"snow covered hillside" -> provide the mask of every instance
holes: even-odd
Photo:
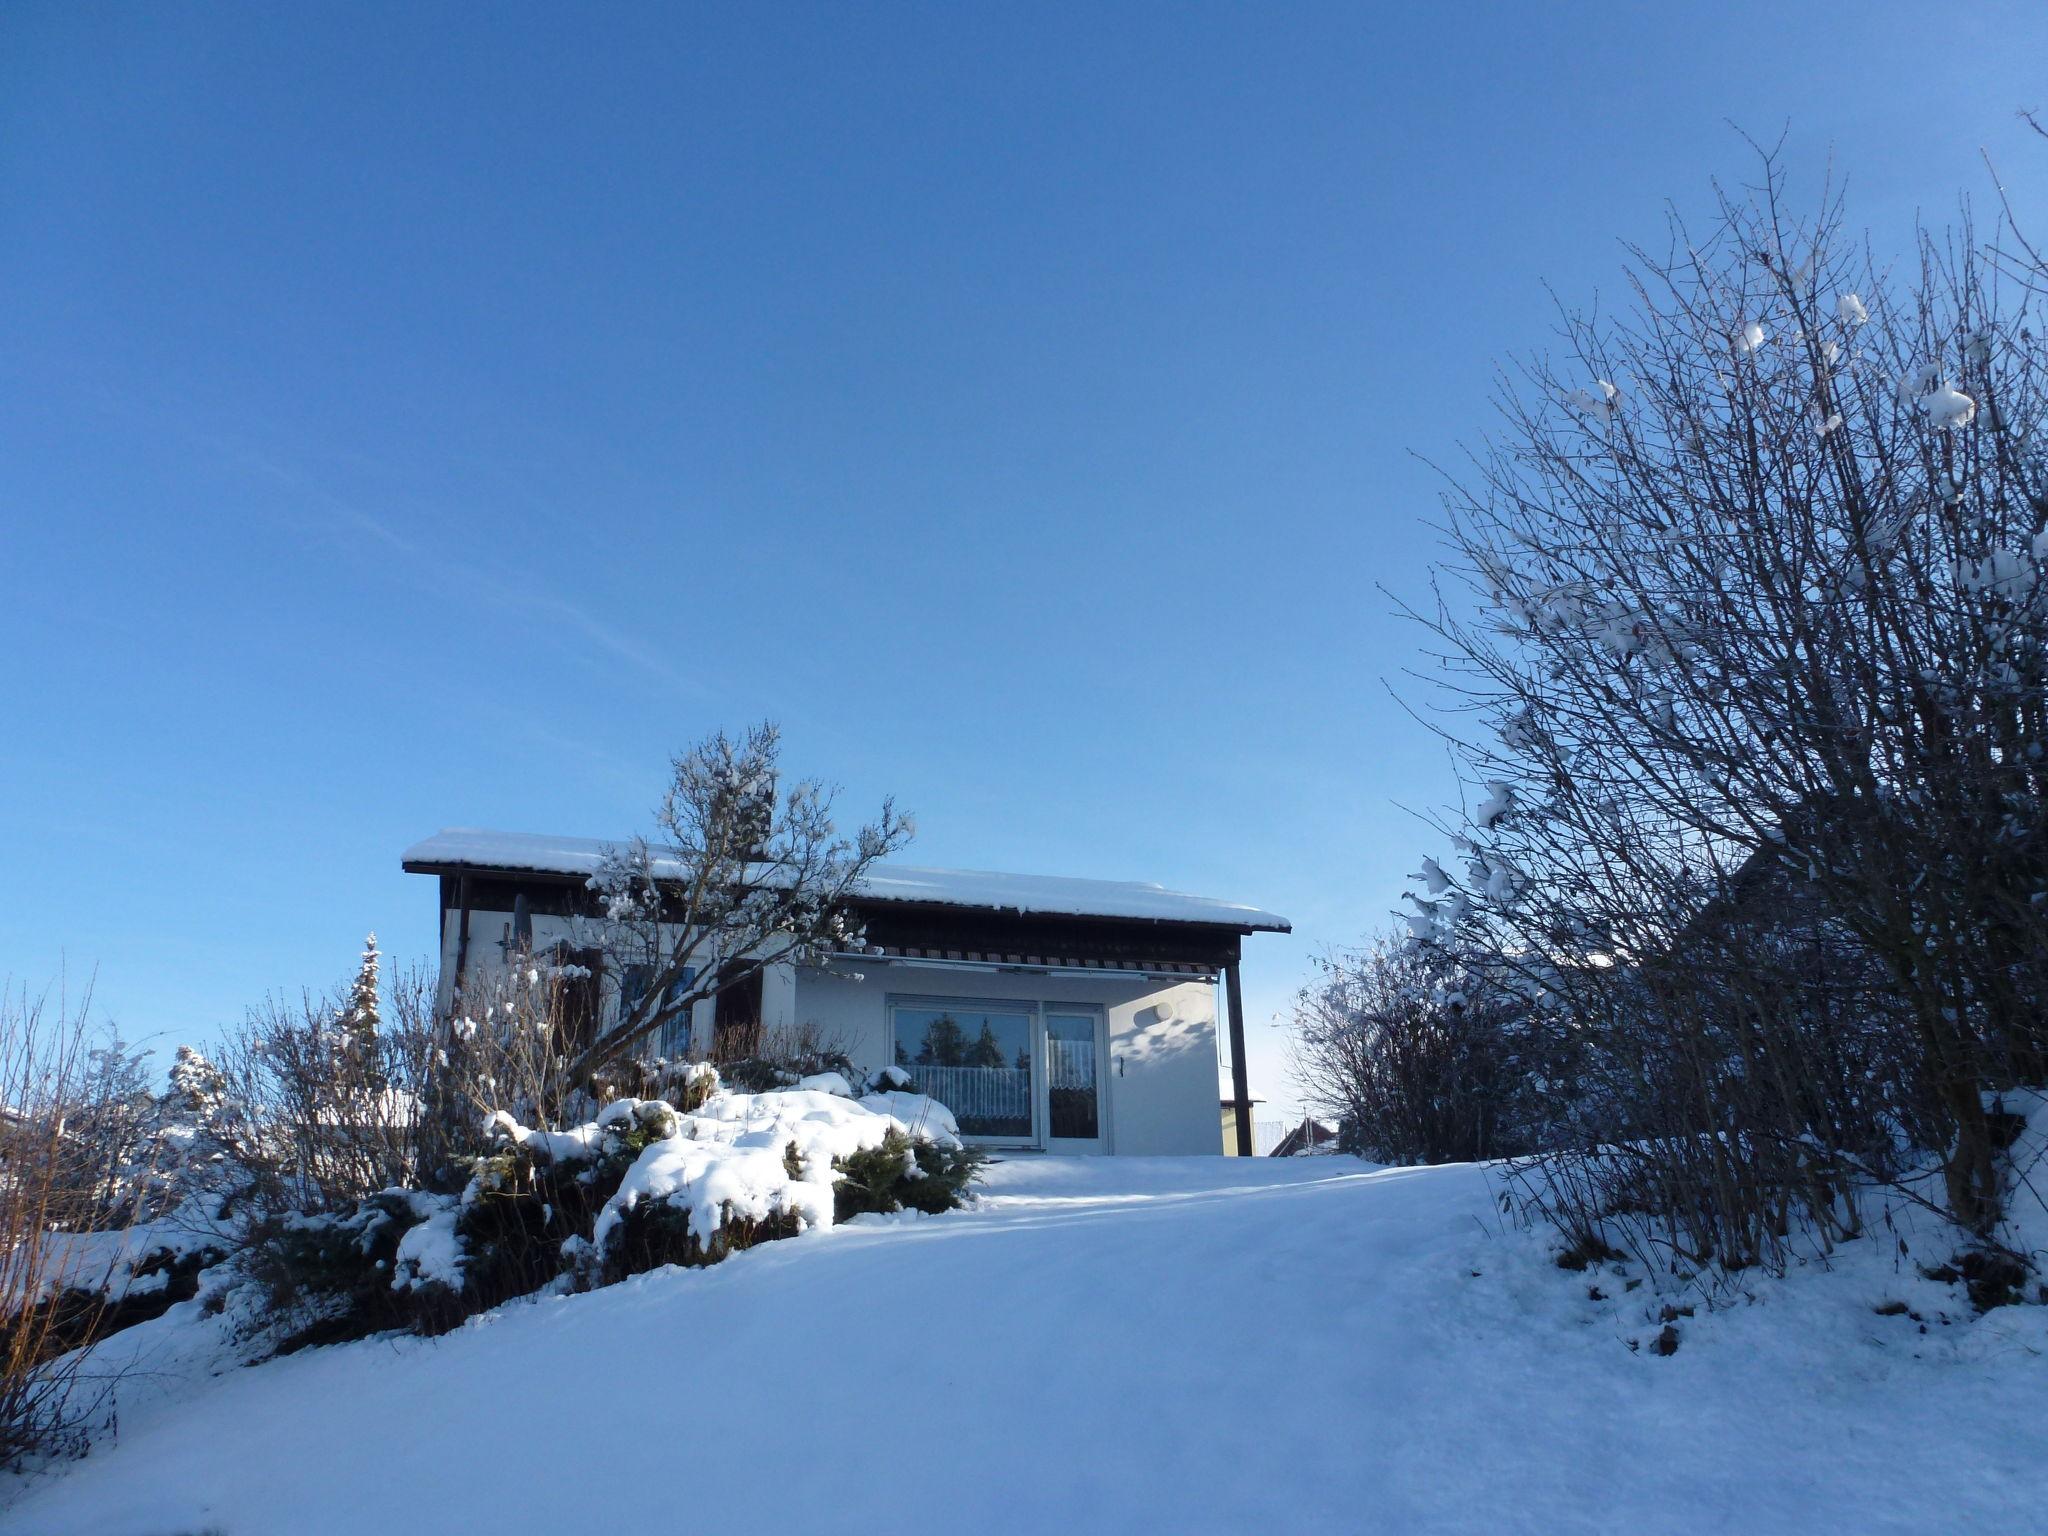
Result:
[[[997,1164],[980,1210],[929,1218],[875,1218],[747,1252],[711,1269],[655,1272],[590,1294],[518,1302],[438,1339],[366,1340],[208,1378],[196,1303],[116,1339],[149,1351],[124,1393],[118,1443],[17,1493],[0,1530],[49,1536],[327,1536],[667,1527],[736,1531],[1574,1532],[2026,1530],[2048,1504],[2048,1307],[2011,1307],[1971,1321],[1959,1290],[1920,1279],[1884,1239],[1850,1245],[1832,1269],[1761,1287],[1766,1302],[1680,1319],[1677,1354],[1660,1359],[1646,1347],[1662,1325],[1626,1275],[1558,1270],[1541,1235],[1500,1229],[1492,1190],[1480,1169],[1372,1170],[1343,1159],[1038,1159]]]

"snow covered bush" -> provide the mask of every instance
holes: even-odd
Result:
[[[906,1209],[934,1215],[960,1206],[988,1156],[978,1149],[957,1144],[945,1146],[928,1139],[916,1139],[892,1125],[879,1144],[837,1157],[834,1164],[840,1176],[834,1191],[835,1220],[843,1222],[859,1215],[887,1214]]]
[[[265,1326],[280,1354],[317,1344],[335,1343],[395,1329],[436,1332],[460,1320],[465,1311],[457,1302],[461,1271],[408,1240],[415,1230],[447,1214],[454,1205],[452,1198],[390,1188],[341,1213],[289,1213],[266,1220],[240,1262],[244,1274],[268,1293]]]
[[[121,1227],[50,1233],[44,1241],[49,1256],[35,1302],[0,1321],[0,1337],[24,1329],[39,1333],[52,1354],[87,1346],[123,1329],[150,1320],[198,1293],[202,1272],[228,1258],[229,1250],[210,1226],[175,1210],[162,1220]]]
[[[722,1091],[711,1068],[702,1065],[678,1079],[688,1110],[663,1100],[617,1099],[590,1121],[556,1131],[530,1127],[500,1112],[484,1128],[488,1148],[472,1161],[470,1181],[459,1196],[388,1189],[342,1213],[285,1215],[268,1223],[246,1268],[267,1290],[281,1350],[395,1329],[434,1333],[523,1294],[606,1284],[663,1264],[706,1265],[764,1241],[825,1229],[852,1215],[908,1208],[934,1213],[962,1205],[982,1158],[963,1146],[945,1107],[916,1094],[886,1090],[856,1095],[843,1076],[827,1073],[794,1088],[755,1094]]]
[[[757,1093],[713,1091],[687,1113],[661,1101],[616,1100],[589,1123],[559,1132],[530,1129],[502,1116],[494,1125],[498,1149],[480,1160],[466,1203],[533,1240],[530,1257],[545,1265],[545,1244],[553,1242],[556,1274],[573,1284],[607,1283],[661,1264],[707,1264],[759,1242],[832,1226],[843,1215],[905,1207],[934,1211],[958,1207],[980,1160],[961,1145],[951,1113],[928,1097],[886,1090],[856,1097],[843,1075],[826,1073],[793,1088]]]
[[[758,1242],[831,1226],[838,1218],[850,1160],[875,1153],[893,1160],[893,1177],[883,1186],[872,1163],[858,1167],[864,1195],[849,1202],[856,1209],[899,1209],[905,1202],[895,1190],[934,1179],[914,1196],[920,1208],[947,1209],[959,1204],[975,1164],[960,1145],[956,1124],[942,1105],[917,1095],[886,1091],[855,1098],[841,1074],[807,1078],[801,1087],[760,1093],[715,1093],[691,1114],[649,1116],[647,1105],[626,1101],[608,1107],[596,1123],[551,1148],[558,1159],[584,1146],[601,1159],[615,1140],[638,1148],[588,1232],[589,1260],[606,1281],[665,1263],[706,1264]]]
[[[169,1070],[167,1091],[158,1099],[145,1160],[157,1209],[198,1209],[217,1222],[232,1219],[235,1204],[248,1192],[250,1177],[246,1166],[250,1132],[247,1118],[221,1070],[195,1049],[180,1044]]]
[[[2015,1169],[1999,1138],[1998,1095],[2048,1075],[2048,455],[2048,351],[2023,313],[2026,282],[1985,257],[1976,231],[1921,235],[1911,287],[1900,287],[1845,230],[1833,193],[1803,222],[1788,213],[1782,172],[1767,158],[1757,187],[1722,199],[1710,230],[1674,227],[1669,257],[1634,251],[1626,308],[1564,318],[1561,355],[1528,364],[1502,398],[1504,433],[1448,497],[1454,580],[1471,595],[1423,617],[1443,649],[1458,729],[1453,733],[1475,805],[1446,821],[1462,857],[1435,868],[1410,924],[1415,945],[1445,955],[1463,990],[1558,1020],[1592,1051],[1586,1091],[1559,1109],[1559,1139],[1628,1148],[1543,1183],[1579,1225],[1628,1210],[1675,1264],[1784,1264],[1791,1236],[1825,1245],[1862,1230],[1853,1192],[1876,1184],[1944,1210],[1970,1245],[1998,1247]]]
[[[851,1067],[812,1031],[792,1035],[771,1061],[749,1057],[770,1091],[729,1093],[710,1063],[631,1061],[630,1082],[645,1092],[593,1102],[629,1080],[618,1067],[576,1085],[564,1074],[553,988],[509,978],[502,989],[477,988],[453,1018],[434,1015],[427,978],[382,978],[373,939],[353,986],[326,1000],[261,1009],[216,1062],[181,1047],[164,1094],[147,1093],[138,1054],[117,1050],[89,1054],[83,1033],[74,1036],[60,1095],[30,1124],[0,1123],[0,1158],[24,1170],[35,1138],[51,1188],[39,1218],[10,1207],[37,1235],[15,1253],[42,1253],[26,1304],[0,1313],[0,1347],[37,1362],[197,1295],[234,1312],[236,1348],[255,1357],[392,1330],[435,1333],[520,1295],[601,1284],[661,1263],[706,1264],[758,1242],[828,1227],[844,1212],[948,1209],[960,1203],[980,1159],[962,1149],[949,1112],[915,1093],[855,1091]]]
[[[335,1337],[394,1325],[391,1308],[344,1300],[376,1294],[375,1277],[349,1271],[392,1258],[378,1248],[385,1235],[395,1242],[422,1185],[444,1182],[454,1139],[475,1146],[475,1114],[430,1114],[436,1090],[456,1088],[432,1044],[431,988],[423,974],[383,978],[373,938],[353,984],[328,1002],[261,1009],[216,1062],[187,1046],[177,1048],[163,1093],[150,1092],[144,1054],[111,1037],[95,1046],[80,1013],[64,1061],[42,1061],[38,1080],[13,1094],[18,1105],[38,1105],[33,1124],[56,1129],[42,1161],[54,1184],[37,1217],[16,1206],[7,1215],[36,1223],[43,1276],[28,1305],[1,1322],[9,1345],[34,1333],[47,1354],[94,1342],[196,1295],[206,1269],[223,1266],[222,1283],[255,1275],[271,1298],[270,1314],[289,1338],[295,1316]],[[360,1224],[345,1236],[360,1249],[348,1262],[337,1248],[323,1264],[320,1230],[304,1224],[325,1212]],[[447,1301],[423,1289],[404,1314],[415,1325]],[[12,1127],[18,1143],[32,1139],[27,1122]]]

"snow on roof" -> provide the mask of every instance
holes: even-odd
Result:
[[[858,891],[866,900],[943,905],[1007,911],[1209,924],[1272,932],[1292,931],[1286,919],[1246,905],[1176,892],[1152,883],[942,869],[880,862],[871,866]],[[620,845],[603,840],[448,828],[406,849],[402,864],[411,871],[457,868],[500,869],[586,876],[597,869],[606,849]],[[654,871],[657,877],[683,874],[682,860],[655,850]]]

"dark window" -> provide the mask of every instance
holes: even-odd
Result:
[[[695,983],[697,975],[696,967],[684,967],[670,987],[664,1000],[664,1007],[671,1011],[658,1032],[657,1054],[671,1060],[687,1054],[691,1046],[691,1018],[689,1009],[680,1006]]]
[[[716,996],[714,1031],[715,1053],[722,1060],[739,1060],[757,1056],[761,1050],[762,972],[758,966],[750,970],[741,962],[727,962],[720,970],[720,986]]]
[[[653,975],[653,966],[645,963],[630,963],[621,967],[617,1016],[620,1024],[629,1019],[643,1002]]]
[[[588,1048],[595,1041],[600,1007],[603,955],[598,949],[575,949],[563,944],[556,948],[556,976],[555,1013],[557,1031],[564,1050],[572,1054]]]

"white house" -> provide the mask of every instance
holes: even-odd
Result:
[[[1237,1135],[1249,1139],[1239,966],[1242,939],[1255,932],[1290,932],[1286,920],[1252,907],[1174,892],[1154,884],[946,870],[887,863],[873,866],[855,900],[866,946],[804,965],[779,964],[699,1005],[685,1030],[660,1043],[665,1054],[709,1054],[719,1032],[730,1025],[817,1026],[869,1072],[894,1063],[954,1111],[967,1138],[993,1147],[1126,1154],[1215,1154],[1223,1149],[1217,1096],[1219,983],[1224,1005]],[[594,944],[597,906],[587,883],[608,845],[598,841],[449,829],[406,850],[404,869],[439,878],[444,1008],[466,976],[504,961],[518,924],[538,951],[558,946],[583,966],[603,966]],[[591,995],[617,1000],[617,980]]]

